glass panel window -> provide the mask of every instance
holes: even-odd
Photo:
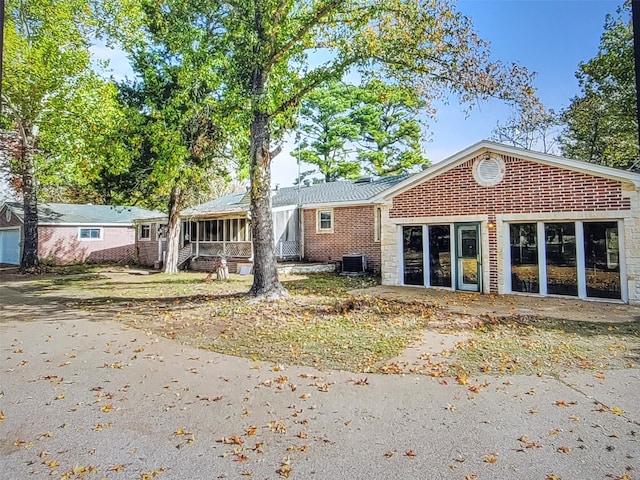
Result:
[[[433,225],[428,227],[429,241],[430,286],[452,287],[451,266],[451,243],[450,232],[451,230],[449,225]]]
[[[150,240],[151,236],[151,226],[148,224],[141,224],[139,228],[139,239],[142,240]]]
[[[458,253],[460,264],[460,270],[459,277],[462,281],[460,287],[467,285],[477,285],[479,280],[478,273],[478,229],[474,226],[459,226],[457,228],[459,237]]]
[[[246,219],[240,219],[239,222],[239,236],[238,240],[241,241],[246,241],[247,237],[247,230]]]
[[[585,222],[583,226],[584,230],[584,244],[587,290],[587,297],[593,297],[617,299],[621,299],[621,285],[619,265],[619,250],[618,227],[617,222]]]
[[[381,242],[382,218],[382,209],[379,207],[374,207],[374,242]]]
[[[330,209],[325,211],[318,211],[318,231],[330,231],[333,229],[332,216],[332,212]]]
[[[424,269],[423,236],[422,226],[405,226],[403,229],[403,250],[404,272],[404,285],[424,285]]]
[[[210,221],[211,226],[210,228],[211,236],[210,241],[215,241],[220,240],[220,227],[219,223],[221,223],[217,220],[214,220]]]
[[[576,251],[575,222],[567,222],[565,223],[545,223],[545,240],[547,275],[547,289],[549,294],[578,296],[577,274]]]
[[[99,240],[101,237],[101,228],[79,228],[79,238],[82,240]]]
[[[512,291],[517,292],[524,292],[539,293],[539,273],[538,256],[537,233],[537,225],[534,223],[524,223],[520,224],[510,224],[510,231],[511,272],[512,282]]]

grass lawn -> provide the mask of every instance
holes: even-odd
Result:
[[[83,275],[57,275],[40,277],[35,280],[40,296],[65,297],[68,305],[89,310],[137,328],[205,349],[269,362],[341,369],[357,372],[388,372],[412,371],[437,376],[444,375],[513,374],[517,373],[553,375],[581,369],[602,370],[637,366],[640,362],[640,321],[614,325],[525,317],[488,318],[482,316],[464,319],[425,297],[414,300],[393,300],[348,295],[348,291],[377,284],[375,280],[367,277],[344,277],[331,274],[296,275],[280,277],[290,294],[290,299],[276,303],[253,304],[243,294],[250,288],[251,278],[234,275],[226,282],[204,282],[205,273],[135,275],[114,269],[110,272],[94,270]],[[446,351],[421,355],[422,365],[398,368],[397,357],[419,337],[440,335],[443,331],[459,333],[460,341]]]

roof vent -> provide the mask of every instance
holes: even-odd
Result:
[[[505,173],[505,166],[504,162],[501,158],[492,156],[488,154],[476,161],[474,165],[473,172],[475,180],[481,185],[487,187],[494,186],[501,182]]]
[[[373,181],[373,177],[360,177],[354,181],[355,184],[359,184],[372,183]]]

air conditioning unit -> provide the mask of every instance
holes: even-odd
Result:
[[[363,273],[366,271],[367,265],[366,255],[362,254],[347,254],[342,257],[342,271],[345,273]]]

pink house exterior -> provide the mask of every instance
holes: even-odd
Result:
[[[40,204],[38,208],[39,221],[38,232],[38,253],[40,261],[61,265],[83,263],[108,263],[133,264],[137,262],[135,243],[137,233],[132,220],[149,216],[157,216],[162,214],[137,207],[122,207],[91,205],[57,204]],[[0,207],[0,264],[16,265],[20,263],[22,239],[23,212],[21,203],[8,202]]]

